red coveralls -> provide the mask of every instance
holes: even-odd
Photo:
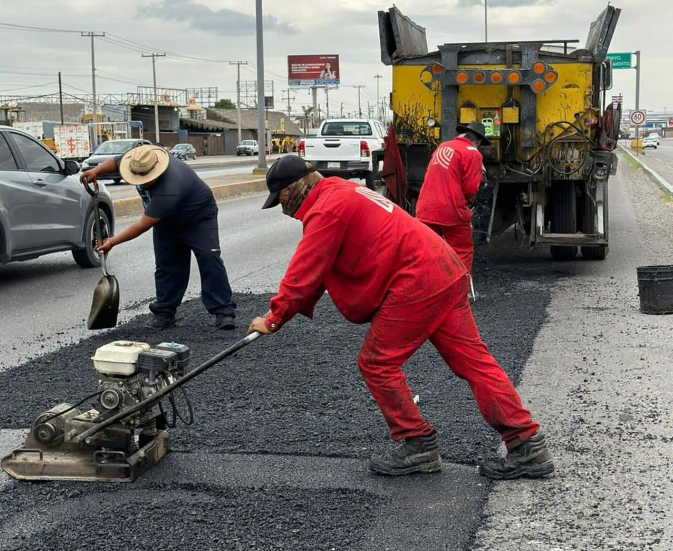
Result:
[[[482,179],[483,158],[477,149],[468,138],[458,137],[453,140],[443,143],[435,150],[428,167],[416,207],[416,217],[439,233],[460,257],[468,272],[471,273],[474,252],[471,223],[472,214],[468,204],[475,197]]]
[[[510,449],[527,440],[539,429],[524,408],[508,377],[482,343],[473,319],[468,299],[466,270],[456,254],[438,235],[385,198],[363,186],[337,178],[325,178],[318,184],[294,216],[303,222],[304,234],[288,267],[277,294],[270,302],[270,314],[265,323],[271,331],[275,331],[299,312],[311,318],[315,305],[326,289],[341,314],[352,323],[371,323],[358,359],[359,368],[366,384],[381,410],[394,440],[433,434],[435,429],[422,418],[400,367],[428,338],[455,374],[468,381],[484,419],[501,434]]]

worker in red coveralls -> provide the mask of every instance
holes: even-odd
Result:
[[[471,273],[474,254],[471,220],[472,214],[469,205],[474,198],[482,181],[483,169],[483,158],[478,149],[479,145],[489,143],[485,136],[485,128],[483,124],[473,122],[466,126],[459,126],[455,129],[459,134],[455,139],[441,144],[432,155],[424,180],[416,207],[416,217],[429,226],[445,239],[458,255],[469,273]]]
[[[465,267],[453,250],[436,233],[385,198],[364,186],[335,177],[323,178],[311,164],[296,156],[286,156],[275,162],[266,176],[270,194],[263,208],[281,205],[284,213],[302,221],[304,233],[267,314],[252,321],[249,330],[269,334],[277,331],[298,313],[312,318],[315,305],[326,290],[342,315],[353,323],[371,323],[358,359],[361,375],[383,414],[393,440],[403,442],[401,446],[387,455],[371,457],[370,470],[380,475],[400,475],[437,472],[442,468],[435,428],[421,416],[401,368],[405,361],[429,339],[453,372],[469,383],[485,421],[499,432],[509,451],[507,458],[480,464],[482,474],[493,479],[536,478],[552,473],[554,466],[543,436],[522,403],[507,375],[490,354],[481,340],[473,319],[467,295],[468,279]]]

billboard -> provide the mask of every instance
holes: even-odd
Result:
[[[340,72],[338,55],[290,55],[288,58],[288,80],[290,86],[335,86],[339,85],[341,76]]]

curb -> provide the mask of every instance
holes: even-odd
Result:
[[[673,196],[673,185],[666,180],[660,175],[655,171],[648,166],[641,158],[634,155],[634,154],[627,150],[627,148],[621,144],[618,144],[622,151],[629,155],[633,159],[642,165],[642,167],[653,182],[657,184],[662,190],[672,196]]]
[[[222,200],[238,196],[262,192],[267,190],[265,178],[252,180],[211,186],[211,189],[216,200]],[[115,214],[115,218],[125,217],[142,214],[144,210],[140,196],[113,200]]]

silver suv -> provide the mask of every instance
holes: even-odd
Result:
[[[94,217],[91,199],[78,179],[79,165],[73,161],[62,161],[40,142],[27,134],[7,126],[0,126],[0,265],[13,261],[33,259],[46,254],[70,250],[77,264],[86,268],[100,266],[100,260],[95,250]],[[103,238],[113,235],[114,225],[114,210],[112,200],[104,185],[100,184],[100,193],[99,197]]]

